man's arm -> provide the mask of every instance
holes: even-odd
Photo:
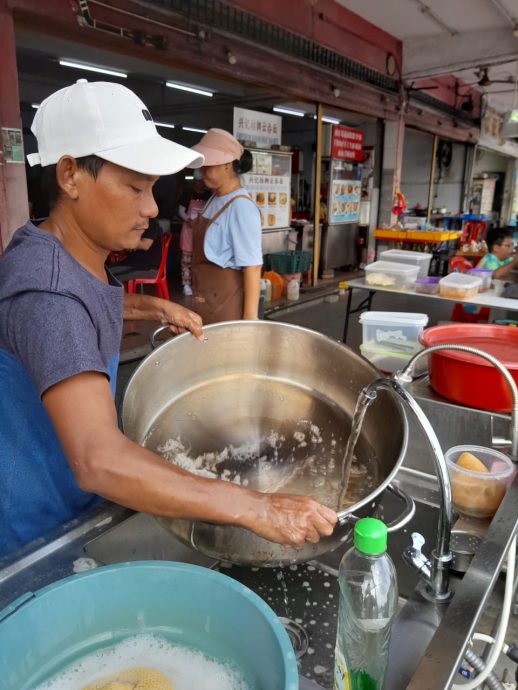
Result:
[[[310,498],[293,495],[263,494],[223,481],[196,477],[127,439],[118,429],[115,409],[106,376],[93,372],[86,372],[69,378],[49,388],[43,395],[43,403],[54,426],[77,482],[81,488],[136,510],[171,518],[187,518],[234,525],[252,530],[266,539],[291,546],[301,546],[305,541],[316,542],[322,535],[331,535],[336,521],[336,513]]]
[[[260,293],[260,279],[262,266],[258,265],[259,266],[245,266],[243,269],[243,285],[244,293],[243,316],[243,320],[254,320],[258,319],[258,309]]]
[[[509,273],[518,266],[518,255],[516,255],[511,261],[495,270],[493,273],[493,278],[497,279],[501,279],[505,277]]]
[[[194,312],[178,304],[151,295],[133,294],[124,293],[124,305],[123,318],[126,320],[147,320],[168,323],[172,332],[176,334],[181,332],[190,331],[198,340],[203,341],[202,322],[201,317]]]

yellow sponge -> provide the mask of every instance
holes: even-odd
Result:
[[[132,668],[120,672],[115,675],[110,676],[83,687],[82,690],[174,690],[170,681],[160,672],[150,668]]]
[[[456,462],[458,466],[470,471],[486,473],[489,471],[486,467],[476,456],[469,452],[463,452],[459,457]]]

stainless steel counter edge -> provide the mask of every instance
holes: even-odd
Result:
[[[517,530],[518,478],[517,474],[490,526],[469,568],[446,610],[439,626],[416,668],[408,685],[399,685],[397,690],[406,687],[410,690],[448,690],[453,682],[469,641],[499,575],[509,546]]]

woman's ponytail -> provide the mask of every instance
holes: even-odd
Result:
[[[248,172],[252,169],[253,165],[253,157],[250,151],[245,150],[240,159],[232,161],[232,165],[233,169],[238,175],[244,174]]]

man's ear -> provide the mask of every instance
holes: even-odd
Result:
[[[56,166],[56,180],[59,187],[62,192],[71,199],[76,200],[78,197],[79,191],[77,186],[79,169],[76,160],[71,156],[66,155],[59,160]]]

